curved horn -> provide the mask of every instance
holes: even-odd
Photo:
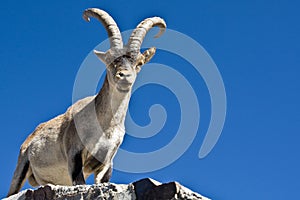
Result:
[[[84,11],[83,16],[84,19],[89,22],[90,21],[90,17],[93,17],[99,20],[105,28],[108,34],[110,42],[110,47],[113,48],[113,47],[122,48],[123,46],[122,37],[119,29],[116,23],[112,17],[109,14],[102,10],[95,8],[89,8]]]
[[[165,22],[162,18],[158,17],[151,17],[153,18],[148,18],[142,21],[136,28],[131,35],[128,42],[129,51],[140,51],[140,48],[143,41],[148,31],[155,26],[161,27],[160,28],[160,32],[154,37],[156,38],[160,37],[165,31],[166,27],[166,23]]]

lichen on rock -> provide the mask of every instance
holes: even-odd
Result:
[[[66,186],[53,185],[49,184],[44,186],[42,186],[35,190],[30,189],[22,191],[16,194],[4,199],[5,200],[95,200],[163,200],[209,200],[209,199],[199,194],[194,192],[183,186],[177,182],[163,183],[163,184],[149,178],[147,178],[128,184],[121,184],[107,183],[88,185]]]

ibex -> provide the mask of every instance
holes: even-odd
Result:
[[[104,11],[96,8],[91,8],[84,11],[83,17],[86,21],[90,21],[89,17],[93,17],[99,20],[105,28],[108,34],[110,43],[110,49],[105,52],[93,51],[101,61],[105,63],[107,73],[103,85],[98,94],[80,100],[68,108],[66,112],[44,123],[40,124],[21,146],[17,165],[13,177],[8,196],[17,193],[23,185],[26,179],[34,187],[47,184],[66,185],[75,185],[84,184],[87,177],[93,173],[96,184],[109,181],[112,173],[112,160],[123,139],[125,132],[125,127],[124,122],[131,94],[131,90],[141,66],[148,62],[154,56],[156,49],[152,47],[142,53],[140,51],[143,40],[148,31],[155,26],[159,27],[160,31],[156,37],[158,37],[166,30],[166,24],[163,19],[156,17],[148,18],[143,21],[135,28],[130,37],[127,45],[123,45],[121,33],[117,25],[111,16]]]

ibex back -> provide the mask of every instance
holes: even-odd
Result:
[[[117,25],[113,19],[104,11],[94,8],[84,10],[83,18],[89,22],[89,17],[94,17],[102,23],[108,34],[110,42],[110,49],[105,52],[94,51],[97,57],[106,64],[107,72],[102,88],[97,95],[80,100],[74,104],[64,113],[47,122],[40,124],[21,146],[17,166],[14,173],[8,196],[17,193],[23,185],[26,179],[32,186],[36,186],[48,184],[67,185],[72,185],[85,184],[85,180],[90,174],[94,173],[95,183],[106,182],[110,180],[112,169],[112,160],[123,139],[125,132],[124,122],[131,94],[132,86],[141,67],[151,59],[155,53],[155,48],[153,47],[140,54],[141,44],[145,36],[150,29],[155,26],[161,27],[157,38],[165,31],[166,25],[163,19],[157,17],[147,18],[138,25],[129,38],[127,45],[123,45],[121,34]],[[86,144],[91,144],[88,149]],[[91,113],[97,113],[93,116]]]

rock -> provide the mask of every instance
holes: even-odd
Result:
[[[4,199],[5,200],[87,200],[91,199],[104,200],[175,200],[179,199],[190,200],[208,200],[208,198],[194,192],[176,182],[166,183],[162,184],[152,179],[146,178],[130,184],[122,184],[106,183],[95,185],[62,186],[48,184],[35,190],[28,189],[18,193],[14,195]]]

